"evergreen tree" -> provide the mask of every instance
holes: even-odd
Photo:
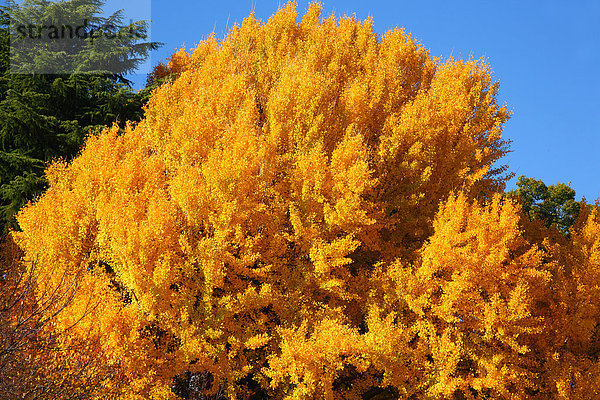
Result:
[[[147,35],[148,21],[138,21],[123,25],[123,11],[102,18],[103,0],[66,0],[55,2],[40,0],[27,0],[19,5],[12,1],[0,9],[0,229],[4,231],[9,227],[18,228],[13,216],[26,203],[42,193],[47,184],[43,171],[48,162],[56,158],[73,159],[88,134],[97,132],[104,126],[116,123],[123,127],[127,121],[139,121],[143,115],[142,106],[151,88],[138,92],[134,91],[125,76],[136,69],[160,43],[139,40]],[[42,27],[63,26],[66,21],[84,21],[86,25],[80,31],[86,39],[61,40],[50,44],[46,41],[23,40],[16,32],[35,32]]]

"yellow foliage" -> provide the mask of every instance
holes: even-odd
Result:
[[[510,113],[495,101],[498,88],[483,60],[437,60],[402,30],[394,29],[379,38],[369,21],[321,16],[321,5],[314,3],[300,20],[294,4],[289,4],[264,23],[250,16],[220,41],[210,36],[189,53],[180,49],[160,74],[173,76],[153,92],[143,121],[120,134],[115,126],[89,138],[81,154],[69,164],[58,162],[48,168],[49,189],[43,197],[19,213],[20,232],[15,234],[28,262],[36,262],[46,275],[39,297],[65,279],[80,279],[82,289],[58,325],[72,325],[92,300],[96,309],[93,318],[83,318],[76,331],[100,338],[107,360],[120,368],[121,398],[172,398],[169,386],[187,375],[211,374],[210,393],[224,388],[230,398],[242,398],[246,390],[276,398],[361,398],[367,394],[406,398],[550,398],[589,394],[599,366],[595,358],[582,357],[597,351],[600,229],[596,210],[567,243],[529,241],[523,231],[518,207],[494,193],[504,190],[505,168],[494,164],[509,150],[500,133]]]

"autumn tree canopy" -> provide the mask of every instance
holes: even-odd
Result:
[[[46,172],[50,187],[43,197],[20,212],[18,220],[23,231],[14,236],[25,253],[24,260],[49,271],[37,296],[59,284],[58,275],[78,280],[79,291],[55,326],[73,326],[73,333],[100,339],[107,363],[119,371],[106,389],[124,399],[177,399],[221,392],[229,398],[347,399],[376,398],[449,399],[590,398],[598,386],[598,262],[600,229],[598,212],[583,209],[570,239],[546,238],[545,226],[529,224],[516,204],[500,195],[509,176],[498,162],[509,149],[500,132],[510,113],[497,100],[498,84],[483,60],[439,60],[399,28],[377,36],[370,21],[322,16],[320,4],[312,4],[301,18],[291,3],[264,23],[250,16],[221,40],[209,35],[190,53],[179,51],[152,79],[171,77],[152,94],[143,120],[120,134],[116,126],[88,138],[80,156],[70,163],[56,162]],[[100,299],[93,317],[83,316],[90,298]]]

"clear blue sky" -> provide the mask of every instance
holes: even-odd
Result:
[[[519,2],[479,1],[343,1],[331,0],[323,2],[325,14],[348,15],[354,14],[360,19],[372,16],[377,33],[382,33],[396,26],[402,27],[427,48],[433,56],[466,58],[470,55],[487,59],[501,85],[499,100],[515,112],[504,129],[504,136],[512,141],[512,152],[504,160],[513,172],[541,179],[547,184],[570,181],[578,196],[585,196],[590,202],[600,195],[600,180],[596,177],[600,169],[600,127],[600,1],[578,1],[570,4],[554,1]],[[108,0],[107,6],[122,7],[134,17],[152,15],[152,40],[164,42],[164,46],[153,54],[151,65],[164,60],[176,49],[184,45],[191,48],[213,31],[221,38],[234,23],[239,23],[254,9],[258,18],[265,20],[286,2],[250,0],[238,1],[133,0],[127,3],[115,0]],[[309,1],[298,1],[298,9],[302,15]],[[139,86],[145,78],[139,76],[136,81]],[[514,178],[508,188],[514,187]]]

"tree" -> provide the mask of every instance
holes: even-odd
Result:
[[[401,398],[593,398],[598,368],[595,341],[599,319],[596,304],[598,211],[583,212],[570,239],[530,241],[518,205],[500,195],[509,176],[496,163],[509,149],[500,132],[510,113],[495,100],[498,89],[483,61],[437,60],[400,29],[377,36],[370,20],[322,18],[320,5],[312,4],[299,22],[294,4],[289,4],[264,23],[251,16],[220,41],[210,36],[189,53],[179,52],[154,75],[158,79],[170,76],[150,97],[144,120],[121,131],[116,125],[88,138],[80,155],[68,163],[59,160],[46,170],[50,189],[36,202],[23,209],[17,217],[22,230],[14,235],[27,260],[35,259],[42,270],[54,271],[47,284],[60,274],[79,280],[82,286],[55,326],[68,326],[89,296],[100,299],[94,318],[83,318],[72,332],[99,340],[108,363],[122,370],[122,398],[200,398],[225,392],[228,398],[350,399]]]
[[[528,178],[522,175],[518,179],[517,184],[518,188],[507,193],[509,196],[519,201],[522,206],[523,212],[531,219],[538,219],[542,221],[547,228],[554,227],[560,231],[563,235],[568,235],[570,227],[575,223],[581,206],[579,202],[575,201],[575,191],[570,186],[563,183],[547,186],[540,180],[533,178]]]
[[[106,390],[99,390],[108,379],[115,374],[115,369],[106,365],[98,343],[83,337],[71,336],[68,329],[52,329],[57,317],[72,301],[77,289],[77,281],[67,280],[49,290],[44,283],[45,279],[35,265],[27,269],[20,262],[15,244],[4,240],[0,262],[0,399],[85,399],[98,392],[110,393]],[[80,317],[84,317],[93,311],[93,301],[91,301]]]
[[[152,94],[145,120],[119,136],[115,127],[89,139],[83,152],[69,165],[57,162],[47,171],[50,187],[44,197],[21,213],[19,242],[27,254],[39,256],[41,265],[54,265],[90,277],[90,284],[111,287],[100,306],[98,334],[109,353],[123,360],[132,391],[140,396],[165,395],[175,375],[207,373],[213,377],[212,391],[224,386],[230,396],[249,390],[278,397],[288,393],[330,393],[333,387],[346,387],[353,378],[352,370],[364,372],[352,390],[357,393],[380,387],[378,368],[351,355],[361,349],[369,306],[373,271],[378,262],[391,263],[399,257],[412,260],[431,231],[438,204],[459,188],[473,197],[486,198],[504,185],[503,169],[491,167],[507,150],[499,132],[509,113],[495,102],[496,86],[482,61],[436,61],[404,32],[395,29],[379,40],[368,22],[360,23],[350,18],[321,20],[319,6],[313,5],[298,24],[294,5],[289,5],[264,25],[250,16],[220,44],[212,37],[200,43],[191,56],[179,52],[181,73]],[[320,333],[309,353],[314,357],[304,382],[282,376],[289,341],[300,340],[302,334]],[[342,348],[338,345],[339,336],[348,338]]]
[[[87,135],[115,122],[123,126],[127,120],[136,121],[142,118],[142,106],[150,90],[135,93],[130,87],[124,75],[135,70],[160,43],[138,41],[146,32],[148,22],[140,21],[122,27],[123,13],[118,12],[106,18],[101,17],[103,0],[66,0],[55,2],[40,0],[28,0],[19,5],[11,1],[0,9],[0,140],[2,144],[0,157],[0,229],[16,228],[14,216],[21,207],[41,194],[47,185],[43,172],[48,162],[56,158],[70,159],[77,154]],[[108,39],[107,31],[102,37],[100,28],[95,30],[96,38],[72,40],[67,50],[36,41],[25,41],[20,45],[20,36],[14,32],[21,26],[60,26],[67,21],[89,21],[82,35],[90,33],[94,26],[112,26],[134,34],[113,35],[116,39]],[[72,69],[47,71],[49,60],[54,60],[55,65],[72,65]],[[10,58],[9,37],[12,29],[13,35],[13,59]],[[63,40],[59,46],[66,46]]]

